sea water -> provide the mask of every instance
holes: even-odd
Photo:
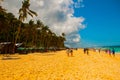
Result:
[[[120,53],[120,46],[113,46],[109,47],[105,47],[103,48],[110,49],[112,51],[114,48],[115,52],[116,53]]]
[[[110,50],[114,49],[116,53],[120,53],[120,47],[112,47],[114,48],[110,48]]]

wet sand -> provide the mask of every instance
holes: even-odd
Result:
[[[73,57],[68,57],[65,50],[63,51],[52,52],[46,53],[36,53],[25,55],[21,55],[15,54],[17,55],[11,55],[10,57],[6,57],[0,56],[0,80],[120,80],[120,55],[116,55],[115,57],[109,55],[103,52],[100,53],[91,51],[90,50],[89,55],[83,53],[83,50],[79,49],[80,50],[74,50],[73,53],[74,54]]]

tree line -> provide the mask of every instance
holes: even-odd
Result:
[[[61,35],[57,35],[52,31],[51,31],[47,25],[43,24],[41,20],[36,20],[36,22],[32,20],[31,19],[28,23],[24,23],[24,21],[27,17],[29,14],[32,18],[34,15],[37,16],[37,13],[29,9],[30,4],[29,1],[30,0],[23,0],[22,5],[22,6],[19,10],[19,19],[16,18],[13,13],[11,13],[7,12],[4,8],[3,9],[1,5],[0,8],[0,42],[13,42],[14,44],[19,43],[23,43],[26,47],[30,47],[39,48],[39,47],[46,48],[54,47],[55,48],[64,48],[65,35],[63,32]],[[2,0],[0,1],[1,2]]]

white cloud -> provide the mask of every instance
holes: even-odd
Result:
[[[41,6],[41,7],[44,6],[44,1],[40,0],[42,1],[37,1],[37,4]]]
[[[18,12],[20,7],[21,7],[22,1],[20,0],[4,0],[2,3],[2,5],[7,11],[13,13],[17,18],[19,16]]]
[[[76,43],[80,41],[80,36],[78,35],[76,35],[76,38],[73,38],[73,42],[77,42]]]
[[[72,33],[66,36],[67,40],[66,42],[65,40],[65,45],[68,46],[69,45],[71,47],[79,47],[80,46],[80,42],[81,38],[79,34],[77,32],[73,32],[75,33]]]
[[[84,7],[84,5],[80,3],[84,2],[82,1],[84,0],[78,0],[74,3],[74,7],[77,8]]]
[[[49,28],[57,34],[65,33],[67,36],[74,33],[75,38],[74,39],[72,34],[72,37],[67,37],[68,43],[70,38],[71,38],[71,42],[78,42],[80,41],[80,37],[77,32],[81,29],[83,29],[85,26],[81,23],[85,20],[84,19],[83,17],[76,17],[73,15],[74,13],[73,5],[74,7],[76,3],[77,4],[81,5],[81,2],[84,0],[79,0],[77,1],[78,3],[75,2],[75,3],[71,0],[30,0],[31,2],[30,9],[36,12],[37,12],[38,15],[37,18],[35,16],[34,20],[37,19],[40,19],[45,24],[49,26]],[[19,9],[21,6],[22,0],[4,0],[3,6],[10,12],[14,13],[18,18],[18,13]],[[27,17],[29,18],[31,17]],[[30,19],[26,19],[28,20]]]

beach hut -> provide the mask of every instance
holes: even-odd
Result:
[[[14,43],[10,42],[1,42],[0,45],[0,54],[13,54],[14,52]]]

